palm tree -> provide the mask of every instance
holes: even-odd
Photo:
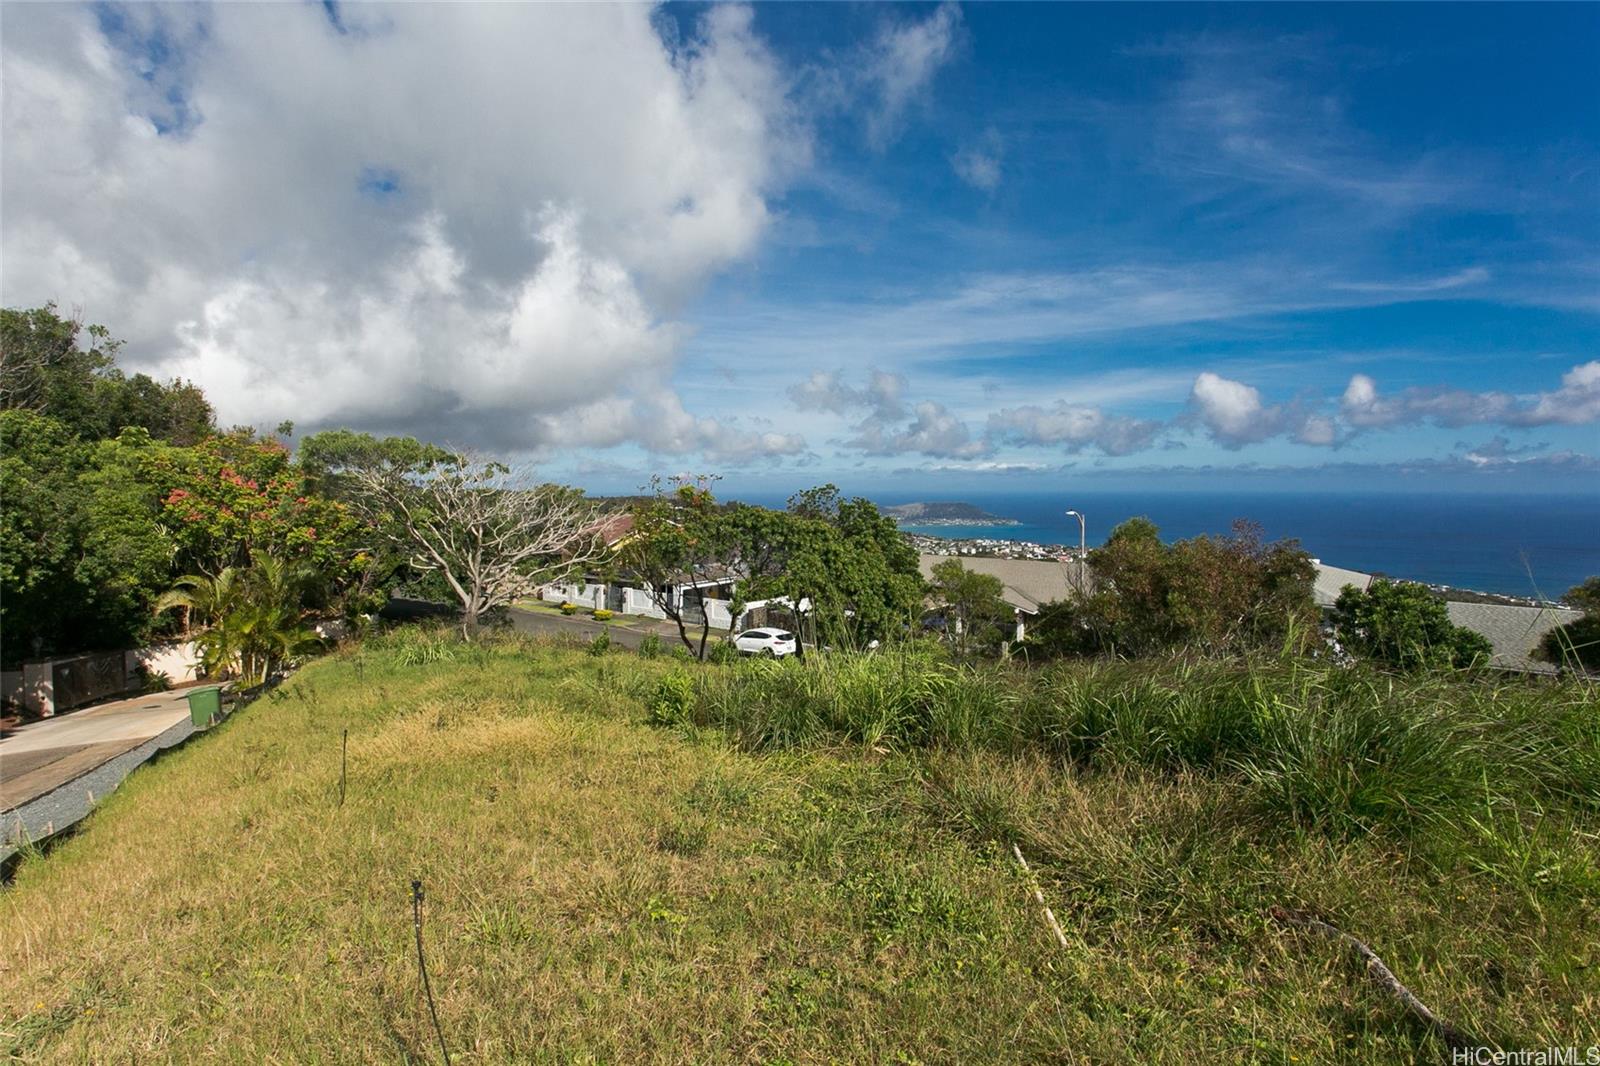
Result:
[[[302,601],[306,587],[316,576],[310,568],[265,555],[255,559],[247,570],[229,566],[214,577],[202,574],[184,575],[156,601],[156,612],[183,607],[189,629],[197,615],[205,628],[195,636],[203,668],[208,675],[237,670],[247,684],[260,684],[270,676],[275,666],[315,641],[315,634],[303,624]]]
[[[316,577],[315,571],[304,564],[292,564],[274,556],[263,556],[256,560],[248,573],[246,602],[235,619],[244,676],[252,683],[263,683],[270,675],[274,666],[315,642],[317,636],[303,622],[302,600],[306,589]]]
[[[157,599],[154,609],[158,614],[174,608],[182,608],[184,612],[184,634],[194,635],[203,672],[209,676],[226,670],[238,655],[239,650],[234,629],[227,621],[241,608],[246,590],[241,570],[230,565],[214,576],[199,574],[184,575],[175,580],[173,587]]]

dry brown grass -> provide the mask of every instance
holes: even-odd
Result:
[[[1531,901],[1487,878],[1455,885],[1383,841],[1344,844],[1267,831],[1237,811],[1223,782],[1070,774],[1043,760],[985,755],[882,756],[857,750],[748,755],[716,733],[650,728],[641,700],[666,664],[517,643],[422,666],[386,650],[332,658],[309,667],[276,694],[130,780],[72,840],[22,865],[0,902],[0,1049],[25,1062],[436,1062],[413,956],[408,889],[414,875],[426,884],[425,934],[442,1027],[458,1062],[969,1062],[1154,1060],[1386,1062],[1439,1051],[1327,947],[1266,926],[1265,904],[1316,908],[1368,938],[1435,1008],[1503,1040],[1595,1041],[1596,993],[1593,897],[1569,877]],[[1000,840],[1021,840],[1073,942],[1059,950]],[[349,799],[337,806],[340,731],[350,728]]]

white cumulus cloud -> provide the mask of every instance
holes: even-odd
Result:
[[[988,416],[989,435],[1023,445],[1065,445],[1067,451],[1076,452],[1092,446],[1109,455],[1125,455],[1148,448],[1162,427],[1160,422],[1107,414],[1099,408],[1057,401],[1054,405],[1047,407],[1032,405],[1003,409]]]
[[[789,103],[785,75],[740,7],[712,7],[684,39],[664,40],[646,6],[410,5],[341,7],[338,25],[319,5],[176,7],[8,6],[4,16],[3,301],[12,307],[54,300],[128,338],[127,358],[142,369],[195,379],[229,422],[357,425],[516,448],[563,442],[571,410],[608,401],[652,404],[655,415],[620,437],[656,447],[775,453],[794,440],[755,440],[682,411],[666,385],[685,333],[677,313],[710,276],[754,251],[770,221],[768,202],[807,161],[810,137]]]
[[[1299,443],[1316,446],[1331,446],[1339,442],[1337,424],[1330,418],[1305,409],[1301,403],[1267,404],[1256,387],[1207,371],[1198,374],[1191,391],[1190,403],[1193,413],[1215,441],[1227,448],[1234,449],[1286,434]]]
[[[1381,428],[1430,421],[1443,426],[1455,427],[1476,424],[1501,424],[1509,426],[1578,425],[1600,421],[1600,359],[1575,366],[1563,375],[1559,388],[1523,398],[1499,391],[1473,391],[1456,388],[1411,387],[1388,397],[1382,394],[1373,378],[1364,374],[1353,375],[1341,397],[1340,414],[1350,425],[1361,428]]]

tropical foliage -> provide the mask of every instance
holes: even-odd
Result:
[[[1451,667],[1461,668],[1487,664],[1493,648],[1482,634],[1451,624],[1444,602],[1422,584],[1376,580],[1364,591],[1348,585],[1337,599],[1334,615],[1336,637],[1347,650],[1361,657],[1404,669]]]
[[[1570,589],[1561,597],[1567,605],[1583,612],[1583,616],[1577,620],[1557,627],[1544,636],[1538,650],[1539,657],[1549,662],[1588,671],[1600,672],[1600,576],[1596,576]]]
[[[1001,598],[1004,586],[999,578],[967,569],[959,560],[951,558],[937,564],[932,569],[931,596],[942,607],[947,639],[962,654],[975,649],[994,650],[1009,639],[1008,625],[1012,622],[1012,608]]]
[[[7,663],[31,656],[134,645],[160,634],[172,621],[152,608],[177,575],[218,575],[268,556],[316,573],[305,589],[306,602],[329,614],[371,610],[379,596],[371,575],[375,537],[345,502],[315,490],[312,483],[323,470],[294,461],[282,441],[245,430],[216,434],[209,405],[193,385],[124,376],[113,363],[120,344],[103,328],[63,319],[50,307],[0,312],[5,349],[0,378],[0,614]]]
[[[703,658],[711,625],[702,612],[688,611],[673,600],[672,588],[715,581],[732,582],[729,616],[736,621],[748,603],[767,600],[773,610],[790,612],[805,642],[855,649],[909,631],[920,610],[924,588],[914,552],[893,523],[864,498],[843,500],[831,484],[792,496],[784,512],[737,503],[722,505],[715,500],[706,478],[680,480],[670,492],[659,485],[653,500],[635,510],[634,531],[622,551],[619,566],[650,589],[663,613],[677,621],[682,643]],[[688,619],[692,618],[699,632],[691,638]]]
[[[114,363],[122,344],[104,327],[61,317],[52,303],[32,310],[0,309],[0,409],[32,411],[55,419],[84,441],[114,437],[129,425],[147,430],[154,437],[183,445],[196,444],[214,431],[212,409],[197,386],[179,380],[162,384],[141,373],[128,378]]]
[[[1085,596],[1046,606],[1033,630],[1038,646],[1054,653],[1108,652],[1137,657],[1180,646],[1215,654],[1265,647],[1305,649],[1317,640],[1317,612],[1311,595],[1316,567],[1295,540],[1264,543],[1258,527],[1237,522],[1230,537],[1200,536],[1168,545],[1160,539],[1158,527],[1145,518],[1134,518],[1117,527],[1103,546],[1088,553],[1090,584]]]
[[[263,684],[282,663],[315,643],[316,635],[304,622],[303,595],[316,578],[316,570],[303,563],[292,563],[271,555],[261,555],[250,567],[225,567],[215,576],[196,574],[182,576],[155,603],[157,612],[183,608],[188,628],[200,624],[196,639],[204,671],[211,676],[235,675],[248,684]]]

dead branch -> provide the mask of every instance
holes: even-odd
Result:
[[[1363,959],[1367,972],[1382,987],[1400,1002],[1412,1015],[1437,1032],[1450,1048],[1476,1048],[1484,1045],[1432,1011],[1408,988],[1401,982],[1371,947],[1364,942],[1328,923],[1304,914],[1273,906],[1268,913],[1278,922],[1305,929],[1323,937],[1335,940],[1351,948]]]

